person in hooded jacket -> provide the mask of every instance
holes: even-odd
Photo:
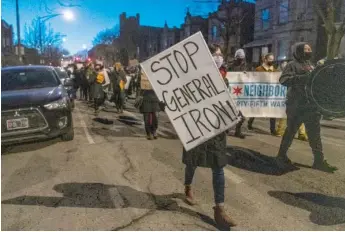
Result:
[[[286,118],[282,118],[278,119],[277,131],[277,135],[278,137],[282,137],[286,128]],[[307,136],[304,124],[303,122],[298,130],[298,139],[302,141],[308,141],[308,136]],[[282,72],[285,68],[288,62],[289,61],[283,60],[279,66],[278,71]]]
[[[317,107],[309,102],[305,90],[305,86],[310,76],[310,74],[314,68],[311,62],[312,54],[311,46],[307,43],[301,43],[294,44],[294,50],[293,54],[294,60],[288,63],[283,72],[280,78],[280,83],[288,88],[287,93],[286,107],[287,119],[287,127],[283,135],[277,158],[278,166],[283,167],[292,166],[291,160],[287,157],[287,152],[292,143],[294,136],[302,123],[304,123],[309,137],[309,142],[314,158],[313,168],[316,169],[328,172],[334,172],[336,168],[328,164],[324,157],[320,132],[320,126],[321,114],[317,111]]]
[[[242,49],[238,49],[235,53],[235,58],[234,62],[230,65],[228,71],[231,72],[244,72],[249,71],[252,69],[247,65],[245,57],[245,51]],[[237,137],[243,139],[245,138],[245,136],[242,132],[242,126],[245,121],[245,117],[243,115],[241,111],[240,112],[239,117],[240,115],[241,120],[237,123],[235,131],[235,137]]]
[[[226,132],[223,132],[207,141],[188,151],[183,148],[183,154],[182,161],[185,165],[185,183],[184,181],[185,188],[186,202],[191,205],[195,205],[191,184],[197,167],[212,168],[214,199],[215,203],[214,212],[214,218],[218,226],[226,228],[236,225],[234,221],[227,215],[224,208],[225,188],[224,166],[229,162],[226,154],[227,138]],[[220,67],[223,61],[220,49],[216,46],[210,46],[210,51],[218,68]]]

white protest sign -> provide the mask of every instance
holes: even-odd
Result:
[[[259,117],[282,118],[286,118],[286,108],[285,104],[287,88],[279,83],[281,72],[227,72],[227,78],[229,82],[229,90],[233,99],[235,100],[237,107],[245,117]]]
[[[228,129],[237,123],[237,119],[238,111],[235,106],[235,102],[232,100],[224,82],[204,40],[202,34],[199,32],[140,64],[143,70],[146,74],[155,92],[160,100],[166,103],[165,110],[177,133],[184,146],[187,151]]]

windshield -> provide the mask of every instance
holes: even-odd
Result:
[[[27,89],[39,88],[52,87],[58,86],[60,84],[56,76],[52,70],[42,69],[22,69],[20,70],[10,70],[2,71],[1,78],[1,85],[2,91],[18,90]]]
[[[58,76],[60,79],[64,79],[68,78],[68,75],[66,71],[60,68],[55,68],[56,73],[57,71]]]

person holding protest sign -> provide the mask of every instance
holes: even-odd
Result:
[[[312,50],[310,45],[302,42],[294,44],[294,60],[288,63],[279,80],[281,84],[287,86],[288,88],[286,104],[287,122],[287,127],[283,136],[277,157],[278,165],[281,167],[285,167],[292,164],[291,160],[287,157],[287,152],[292,143],[295,134],[302,123],[304,122],[306,127],[309,138],[309,143],[314,156],[313,168],[327,172],[333,172],[338,169],[330,165],[327,162],[324,158],[320,132],[320,125],[321,115],[318,111],[316,105],[312,104],[308,101],[305,86],[310,76],[310,74],[314,68],[310,61],[312,56]]]
[[[191,205],[195,205],[196,203],[194,199],[191,186],[195,172],[197,167],[204,167],[212,169],[214,196],[215,203],[214,212],[214,217],[218,226],[225,228],[237,225],[226,213],[224,207],[224,202],[225,180],[223,167],[227,164],[226,148],[227,144],[227,136],[226,132],[222,132],[222,133],[188,151],[183,148],[183,155],[182,160],[185,165],[185,188],[186,202]],[[220,68],[223,63],[220,47],[216,45],[211,45],[209,48],[217,67]]]
[[[275,72],[277,71],[274,66],[274,57],[273,53],[269,53],[265,55],[264,56],[263,61],[262,65],[261,65],[254,70],[257,72]],[[277,135],[276,128],[276,119],[274,118],[270,118],[270,131],[272,135]],[[253,123],[255,118],[250,118],[248,121],[248,129],[251,130],[253,129]]]
[[[228,71],[231,72],[245,72],[250,70],[246,62],[245,55],[245,53],[243,49],[238,49],[235,53],[235,58],[234,62],[230,65]],[[245,138],[245,136],[242,132],[242,126],[245,121],[245,118],[241,112],[240,110],[240,115],[241,119],[236,126],[235,133],[235,137],[237,137],[243,139]]]

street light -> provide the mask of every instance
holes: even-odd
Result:
[[[74,15],[73,12],[72,12],[68,10],[66,10],[63,14],[64,18],[67,20],[73,20],[74,19]]]
[[[38,17],[39,31],[40,47],[41,53],[42,55],[42,23],[43,23],[49,20],[58,16],[62,16],[67,20],[69,21],[74,19],[74,15],[71,11],[67,10],[62,13],[49,15],[40,17]]]

